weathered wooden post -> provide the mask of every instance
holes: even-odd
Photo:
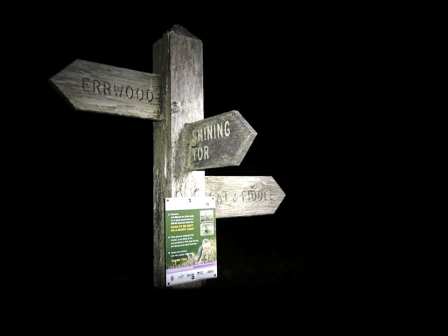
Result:
[[[182,27],[175,25],[153,45],[153,74],[80,60],[75,61],[53,77],[51,81],[76,109],[122,115],[154,120],[153,217],[153,285],[160,288],[174,285],[180,287],[199,287],[203,279],[217,276],[216,255],[212,260],[212,268],[207,270],[186,271],[191,274],[179,274],[175,283],[173,272],[166,283],[168,267],[164,254],[177,261],[179,254],[174,257],[165,244],[171,233],[180,231],[173,229],[171,217],[167,216],[169,224],[165,223],[165,202],[170,197],[169,209],[173,204],[173,199],[186,202],[182,207],[196,206],[191,198],[202,198],[209,195],[213,209],[212,219],[205,213],[199,224],[191,223],[192,227],[201,228],[201,236],[214,235],[207,225],[215,225],[214,218],[262,215],[274,213],[286,195],[271,176],[205,176],[204,169],[232,166],[239,166],[254,140],[257,133],[238,111],[232,111],[204,119],[203,102],[203,65],[202,42]],[[201,251],[210,251],[212,244],[209,238],[202,240]],[[180,258],[193,254],[182,250]],[[167,236],[165,230],[166,224],[170,229]],[[203,260],[197,258],[196,263]]]
[[[205,178],[204,171],[190,171],[186,170],[187,154],[182,143],[181,132],[185,124],[204,119],[203,102],[203,55],[202,42],[183,28],[179,26],[175,26],[153,45],[153,71],[161,76],[161,116],[163,120],[154,124],[154,149],[153,188],[154,206],[153,227],[154,233],[153,258],[153,282],[155,287],[165,287],[165,259],[164,202],[166,197],[205,197]],[[188,285],[200,286],[200,281]]]

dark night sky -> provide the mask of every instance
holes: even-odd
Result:
[[[264,16],[235,15],[219,20],[201,20],[177,15],[161,21],[141,12],[125,19],[109,13],[99,16],[85,9],[80,16],[47,15],[31,32],[20,56],[25,71],[31,71],[36,82],[25,106],[27,119],[23,124],[30,138],[23,145],[29,154],[26,159],[33,172],[24,174],[29,181],[27,196],[33,205],[29,211],[35,222],[28,231],[32,248],[29,276],[37,280],[79,285],[115,281],[140,289],[150,288],[152,281],[152,121],[76,111],[57,93],[47,80],[77,58],[152,73],[152,44],[174,24],[181,24],[204,42],[204,76],[205,118],[236,108],[259,133],[240,167],[207,170],[208,175],[272,175],[285,192],[286,197],[275,215],[244,218],[221,219],[217,220],[219,280],[207,282],[207,288],[286,288],[305,294],[305,252],[312,242],[311,231],[327,235],[335,232],[336,221],[345,219],[340,215],[344,188],[344,175],[356,171],[356,166],[345,166],[344,159],[348,137],[345,132],[357,107],[356,100],[347,101],[357,83],[348,79],[347,66],[356,57],[344,47],[358,38],[345,35],[349,28],[340,22],[337,30],[320,18],[301,12],[275,11],[271,13],[265,8]],[[273,15],[276,21],[268,20],[268,13]],[[350,90],[343,89],[349,81]]]
[[[21,10],[13,16],[4,5],[2,49],[2,132],[5,149],[2,153],[3,201],[2,239],[6,242],[2,268],[3,289],[14,298],[5,304],[5,312],[20,313],[14,330],[23,326],[55,328],[58,322],[71,331],[85,320],[97,321],[101,335],[107,326],[114,328],[120,319],[99,320],[101,313],[138,312],[132,318],[144,317],[144,330],[182,328],[182,334],[198,325],[194,332],[240,331],[252,335],[254,326],[276,335],[300,333],[307,324],[334,328],[343,323],[354,328],[360,315],[374,319],[361,327],[375,327],[389,308],[394,319],[400,309],[392,303],[413,301],[416,297],[406,287],[421,263],[402,255],[413,250],[400,246],[405,241],[420,247],[418,239],[407,239],[409,222],[404,215],[413,216],[423,207],[406,199],[415,197],[415,179],[432,177],[412,170],[430,161],[420,160],[415,151],[427,151],[423,131],[411,121],[420,121],[429,111],[419,87],[429,85],[430,79],[419,80],[418,73],[431,73],[438,64],[419,55],[433,56],[429,45],[441,45],[435,30],[427,32],[420,14],[405,13],[411,6],[401,6],[397,12],[388,7],[314,3],[315,7],[277,2],[184,2],[182,7],[172,1],[113,2],[94,8],[93,1],[63,1],[49,5],[17,3]],[[152,45],[175,23],[183,26],[203,41],[205,118],[237,109],[259,134],[239,167],[206,170],[209,175],[273,176],[287,195],[275,215],[217,220],[218,258],[218,279],[208,281],[200,291],[153,290],[152,286],[153,156],[152,121],[74,110],[50,84],[49,79],[77,58],[152,73]],[[395,281],[392,274],[409,263],[405,280]],[[397,223],[407,226],[399,234],[393,235]],[[148,310],[157,312],[168,320],[165,324]],[[126,334],[137,334],[128,331],[135,323],[125,323]],[[212,323],[212,328],[201,327],[204,321]],[[290,323],[275,320],[276,313]],[[299,308],[317,316],[315,321]],[[293,330],[281,330],[291,323]],[[406,293],[402,302],[398,292]],[[326,312],[338,321],[327,319]],[[248,320],[252,312],[257,320]],[[67,324],[62,318],[74,319]],[[146,323],[151,316],[155,323]]]

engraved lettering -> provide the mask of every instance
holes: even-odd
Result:
[[[142,89],[138,88],[137,88],[136,92],[136,96],[139,101],[142,101],[144,98],[144,91]],[[141,93],[141,96],[139,96],[139,93]]]
[[[154,98],[154,96],[153,92],[151,92],[148,90],[146,90],[146,98],[148,102],[151,102]]]
[[[193,148],[193,161],[197,161],[208,160],[209,158],[209,150],[208,146],[205,146],[201,147]]]
[[[217,199],[217,204],[222,204],[227,201],[227,192],[225,191],[221,192],[223,193],[218,193],[215,195]]]
[[[101,95],[100,89],[99,89],[101,84],[100,81],[96,80],[93,80],[93,93],[98,93],[96,94]]]
[[[133,88],[131,86],[127,86],[126,89],[126,96],[130,99],[132,99],[134,94]]]
[[[225,121],[224,126],[224,132],[226,137],[228,137],[230,134],[230,123],[229,121]]]
[[[103,83],[103,89],[104,95],[111,95],[111,86],[109,82],[105,81]]]
[[[212,130],[212,126],[210,125],[211,126],[207,126],[207,140],[209,140],[213,139]]]
[[[219,123],[215,126],[217,126],[217,138],[222,138],[223,136],[223,128],[221,124]]]
[[[197,142],[208,141],[230,136],[231,131],[230,128],[230,121],[226,121],[223,123],[213,123],[202,127],[192,132],[195,135],[197,135]]]
[[[251,201],[255,201],[256,199],[255,191],[253,190],[249,190],[248,192],[249,196],[249,200]]]
[[[241,198],[241,202],[245,203],[252,202],[274,201],[275,199],[272,193],[268,191],[264,190],[248,189],[250,190],[244,190],[240,192]],[[236,201],[237,197],[233,199]]]
[[[114,90],[116,98],[117,97],[121,97],[123,92],[123,86],[114,85]]]
[[[89,91],[88,86],[88,82],[91,80],[88,78],[84,78],[86,77],[82,78],[82,88],[84,92],[88,92]]]

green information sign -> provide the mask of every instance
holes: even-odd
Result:
[[[212,197],[200,197],[198,198],[167,198],[165,201],[165,223],[166,279],[166,285],[171,286],[183,283],[217,277],[216,223],[215,218],[215,199]]]

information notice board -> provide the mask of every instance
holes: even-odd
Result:
[[[214,197],[198,197],[194,198],[165,198],[165,234],[166,286],[170,286],[200,280],[217,277],[217,257],[216,234],[215,205],[215,201]]]

